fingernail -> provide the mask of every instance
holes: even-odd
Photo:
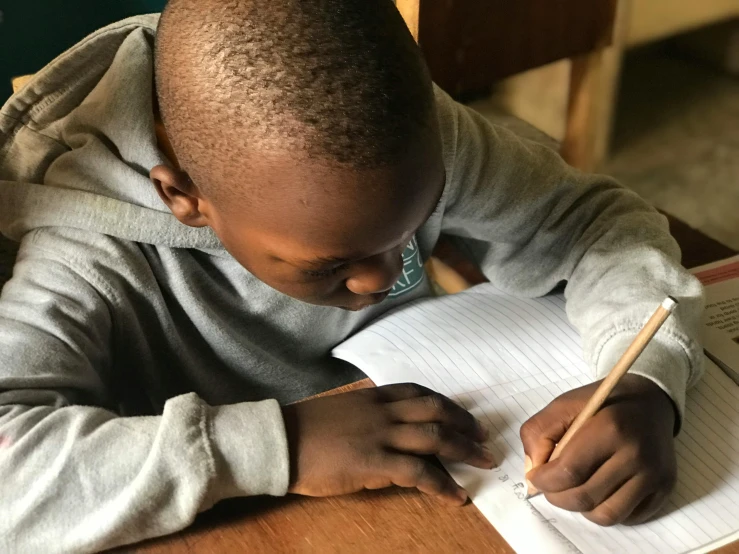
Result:
[[[482,436],[483,440],[487,440],[489,436],[489,430],[483,423],[478,420],[476,420],[480,436]]]
[[[484,459],[489,462],[493,466],[491,467],[495,467],[497,464],[495,457],[491,450],[487,447],[482,445],[481,449]]]
[[[465,490],[460,488],[457,492],[457,496],[461,501],[463,504],[467,502],[468,498],[468,494]]]
[[[531,471],[533,467],[533,463],[531,459],[528,455],[525,455],[524,462],[524,470],[525,476]],[[534,495],[538,492],[534,486],[529,479],[526,479],[527,487],[527,492],[526,497],[527,499]]]

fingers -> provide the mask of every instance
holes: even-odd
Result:
[[[623,459],[625,457],[616,455],[608,459],[596,470],[594,474],[581,485],[570,488],[566,486],[568,477],[562,480],[553,479],[558,488],[556,492],[545,493],[548,501],[553,505],[569,511],[578,512],[590,512],[620,489],[634,474],[634,468]],[[550,471],[550,474],[557,475],[567,471]],[[550,466],[560,462],[561,458],[553,462],[542,467]],[[580,481],[579,476],[574,479]]]
[[[636,525],[647,521],[653,517],[662,508],[669,496],[670,489],[663,489],[646,497],[632,512],[628,517],[624,519],[623,523],[629,525]]]
[[[443,395],[430,392],[425,395],[389,403],[386,408],[395,420],[405,423],[421,423],[436,422],[450,427],[460,433],[478,441],[484,441],[488,436],[488,430],[472,414]]]
[[[438,423],[406,424],[395,426],[391,432],[388,445],[399,451],[425,455],[432,454],[454,461],[463,462],[482,469],[490,469],[495,466],[494,456],[486,447],[449,427]]]
[[[428,461],[418,457],[392,454],[388,456],[386,463],[389,477],[393,484],[402,487],[415,488],[424,493],[436,497],[445,502],[454,505],[463,505],[467,500],[468,496],[465,490],[454,482],[452,478],[446,472],[432,464]]]
[[[563,436],[578,413],[577,406],[573,408],[569,403],[561,399],[565,397],[559,397],[542,410],[533,416],[523,424],[520,430],[520,435],[526,455],[530,457],[535,468],[547,462],[556,445]]]
[[[612,495],[591,511],[583,513],[584,517],[597,524],[603,526],[611,526],[624,522],[632,513],[638,505],[654,492],[654,487],[649,481],[645,474],[638,474],[629,480]]]
[[[615,454],[619,444],[613,437],[608,427],[603,425],[600,417],[596,416],[585,423],[563,450],[559,458],[535,468],[526,475],[527,479],[540,491],[546,493],[556,493],[579,487],[593,478],[600,467]],[[601,488],[585,489],[589,492],[599,492],[602,488],[603,478],[609,476],[611,471],[622,476],[622,481],[615,484],[619,486],[635,472],[633,462],[623,458],[623,463],[619,468],[611,464],[592,486],[600,485]],[[614,491],[609,491],[601,500],[609,495]]]

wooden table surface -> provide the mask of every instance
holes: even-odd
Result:
[[[514,552],[471,502],[460,508],[446,507],[415,491],[395,488],[332,498],[314,498],[300,497],[235,499],[222,502],[211,510],[200,515],[193,526],[180,533],[118,550],[154,554],[195,553],[200,554],[219,554],[241,552],[389,553],[394,552],[510,554]],[[685,266],[692,267],[731,256],[735,252],[676,220],[671,219],[671,230],[683,249]],[[441,253],[472,282],[478,282],[480,278],[473,267],[464,265],[451,251],[442,248]],[[717,550],[722,554],[739,554],[739,542]],[[343,389],[373,386],[369,380],[349,385]]]

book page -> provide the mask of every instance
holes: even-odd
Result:
[[[678,484],[661,514],[650,522],[636,526],[599,527],[577,514],[555,508],[541,495],[525,501],[523,449],[517,433],[522,423],[562,393],[593,381],[593,375],[581,358],[580,337],[567,320],[562,296],[551,296],[540,299],[519,299],[501,294],[488,283],[456,295],[418,301],[376,321],[334,350],[334,355],[358,366],[378,385],[411,381],[433,388],[462,404],[491,428],[490,446],[500,466],[492,471],[475,469],[461,464],[444,464],[459,484],[467,489],[474,503],[517,552],[534,554],[575,552],[592,553],[671,553],[704,552],[739,537],[739,412],[739,388],[713,364],[707,362],[706,376],[688,395],[685,422],[676,443],[679,468]]]
[[[706,307],[703,315],[704,333],[704,346],[709,357],[721,366],[723,370],[739,385],[739,255],[728,259],[696,268],[690,271],[704,284],[706,299]]]

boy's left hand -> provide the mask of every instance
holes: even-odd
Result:
[[[639,375],[626,375],[610,395],[605,405],[575,434],[558,459],[546,463],[555,445],[598,387],[598,382],[568,392],[558,397],[523,425],[520,432],[526,454],[532,459],[534,469],[526,475],[532,484],[544,494],[550,503],[566,510],[580,512],[588,519],[600,525],[629,524],[640,523],[652,516],[662,505],[676,482],[676,462],[673,433],[676,414],[671,400],[655,383]]]

